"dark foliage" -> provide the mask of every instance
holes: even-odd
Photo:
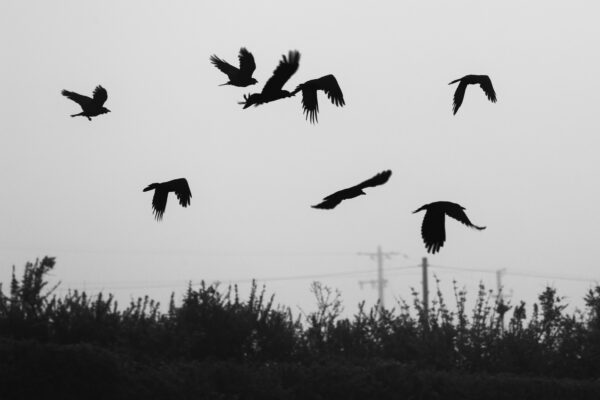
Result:
[[[266,297],[265,290],[253,286],[248,300],[240,300],[236,286],[223,290],[203,284],[197,288],[189,287],[179,306],[173,297],[166,312],[160,312],[160,305],[147,297],[134,300],[124,308],[118,306],[111,295],[90,296],[73,290],[60,298],[53,294],[53,288],[47,289],[46,275],[54,267],[55,259],[47,257],[26,265],[22,277],[18,279],[14,270],[7,295],[0,289],[0,338],[10,343],[21,343],[18,348],[7,347],[15,358],[21,350],[32,354],[23,356],[34,358],[37,351],[74,351],[72,357],[88,357],[87,352],[98,352],[98,368],[111,368],[112,357],[122,357],[146,365],[162,365],[160,374],[167,373],[167,365],[183,366],[221,361],[240,364],[239,379],[252,381],[252,374],[260,375],[262,370],[252,371],[242,366],[252,362],[276,372],[282,399],[293,375],[313,373],[298,366],[334,363],[349,366],[338,371],[323,370],[323,374],[340,374],[340,379],[350,379],[365,363],[377,365],[381,374],[386,374],[384,365],[405,365],[418,370],[446,371],[450,373],[487,374],[507,373],[553,378],[600,379],[600,287],[592,288],[585,297],[586,310],[566,314],[564,300],[550,287],[538,296],[539,301],[530,308],[523,303],[512,306],[498,300],[494,294],[481,286],[472,313],[466,310],[466,292],[455,286],[455,310],[451,311],[439,289],[430,306],[425,310],[415,290],[412,305],[400,302],[398,310],[365,309],[362,303],[353,318],[341,318],[342,306],[339,293],[317,283],[311,287],[317,301],[317,310],[294,317],[289,309],[274,305],[273,296]],[[310,382],[314,391],[323,379],[321,397],[333,399],[325,391],[338,389],[325,384],[325,377],[300,377]],[[354,382],[375,378],[359,375]],[[189,367],[194,375],[203,368]],[[294,369],[288,378],[285,369]],[[228,388],[224,382],[219,394]],[[39,343],[29,347],[22,343]],[[306,398],[319,398],[307,393]],[[210,382],[219,382],[213,375]]]
[[[222,400],[260,399],[269,400],[334,400],[395,399],[452,400],[477,399],[506,400],[540,398],[546,400],[585,399],[596,400],[600,389],[600,382],[564,379],[530,378],[506,374],[492,375],[421,369],[394,361],[373,359],[357,361],[342,359],[332,359],[305,363],[210,360],[206,361],[140,362],[125,354],[114,352],[89,344],[64,345],[44,344],[34,341],[21,341],[0,339],[0,384],[3,400],[48,398],[65,400],[94,399],[193,399]]]

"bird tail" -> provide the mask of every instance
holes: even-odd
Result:
[[[260,100],[260,95],[256,94],[252,94],[248,95],[244,95],[244,101],[240,102],[237,104],[244,105],[243,109],[245,109],[253,105],[257,105],[261,103]]]
[[[149,185],[144,189],[143,188],[143,192],[146,192],[150,190],[156,189],[159,185],[158,183],[153,183]]]
[[[244,109],[247,108],[248,104],[248,99],[249,95],[243,95],[244,101],[237,102],[239,103],[237,104],[244,105],[245,105]]]
[[[458,78],[460,79],[457,79],[449,83],[449,85],[459,82],[462,78]]]

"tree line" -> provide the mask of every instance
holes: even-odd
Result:
[[[429,307],[424,309],[417,292],[413,291],[411,302],[401,302],[396,309],[367,308],[363,302],[351,318],[341,318],[342,306],[340,293],[315,281],[311,287],[318,306],[314,312],[294,314],[289,307],[276,304],[273,296],[253,283],[249,296],[241,300],[237,286],[221,288],[203,283],[197,288],[189,287],[179,302],[172,296],[166,311],[162,312],[159,303],[146,296],[121,307],[111,294],[100,293],[94,296],[75,290],[60,296],[49,286],[47,276],[56,264],[55,258],[45,257],[34,262],[28,262],[19,276],[14,269],[8,287],[0,285],[0,339],[26,341],[55,345],[89,345],[123,355],[140,362],[246,362],[270,365],[285,363],[305,364],[326,361],[357,363],[378,360],[412,366],[420,370],[445,371],[451,373],[508,373],[540,377],[590,379],[600,379],[600,286],[596,286],[584,294],[585,308],[568,314],[565,310],[567,304],[554,288],[548,286],[538,297],[538,301],[530,306],[523,302],[508,305],[480,284],[473,310],[466,309],[467,293],[455,284],[453,306],[449,305],[439,289]]]

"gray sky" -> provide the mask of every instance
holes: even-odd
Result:
[[[395,258],[386,263],[390,267],[417,265],[426,253],[420,235],[421,214],[410,213],[427,202],[446,200],[462,204],[473,222],[489,228],[479,233],[450,220],[447,225],[447,243],[429,262],[436,265],[598,278],[597,246],[600,204],[597,106],[600,102],[598,4],[590,1],[463,1],[409,2],[319,1],[287,2],[110,1],[4,1],[0,6],[0,39],[2,54],[0,81],[0,180],[2,184],[0,218],[0,281],[8,281],[11,267],[47,254],[59,258],[55,275],[69,286],[166,286],[152,289],[116,289],[121,299],[147,292],[164,301],[172,288],[187,280],[291,276],[374,269],[376,263],[354,253],[375,250],[377,245],[408,254],[411,259]],[[299,96],[247,110],[236,104],[245,93],[260,91],[284,53],[294,48],[301,52],[300,67],[286,88],[333,72],[344,91],[347,107],[337,109],[320,94],[319,124],[312,126],[303,118]],[[161,224],[153,220],[150,194],[141,191],[149,183],[187,177],[193,195],[191,207],[183,210],[171,198]],[[219,87],[227,78],[207,60],[212,53],[235,64],[240,46],[246,46],[256,57],[258,85],[248,88]],[[386,168],[394,172],[389,182],[329,212],[310,208],[328,194],[367,179]],[[505,282],[516,298],[530,300],[549,281],[578,303],[589,284],[508,276]],[[107,88],[109,114],[89,120],[68,116],[80,111],[78,105],[60,95],[62,88],[89,95],[98,83]],[[490,75],[499,99],[492,105],[478,88],[470,87],[456,117],[451,112],[454,79],[473,73]],[[267,283],[284,304],[310,307],[309,280]],[[349,310],[362,298],[374,301],[375,290],[360,290],[356,280],[375,278],[375,273],[322,280],[341,289]],[[388,304],[394,295],[409,296],[408,287],[420,285],[418,269],[408,274],[389,274]],[[453,276],[473,290],[479,278],[493,284],[493,274],[439,273],[447,289]]]

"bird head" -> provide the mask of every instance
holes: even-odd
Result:
[[[143,189],[143,192],[147,192],[147,191],[156,189],[159,185],[159,183],[153,183],[147,186],[147,187]]]
[[[414,213],[421,212],[419,211],[427,210],[427,205],[425,205],[423,206],[418,209],[412,212]]]

